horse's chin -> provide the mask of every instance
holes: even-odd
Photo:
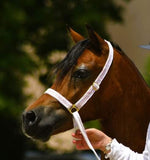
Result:
[[[37,126],[36,127],[31,129],[25,128],[23,126],[23,131],[26,136],[31,139],[40,141],[45,142],[49,140],[52,134],[53,130],[53,129],[49,127],[50,128],[44,127],[46,128],[42,128]]]
[[[48,141],[52,135],[55,135],[61,132],[63,132],[71,128],[72,128],[72,124],[69,120],[64,118],[64,117],[60,119],[59,119],[60,117],[59,115],[59,118],[56,119],[51,117],[51,118],[49,117],[41,119],[39,123],[36,125],[31,127],[23,126],[23,131],[26,136],[32,139],[37,140],[44,142]]]
[[[51,135],[52,134],[48,135],[50,134],[46,135],[42,135],[33,137],[31,137],[31,139],[43,142],[47,142],[49,139],[50,141]]]
[[[60,133],[65,132],[65,131],[70,129],[73,127],[70,125],[67,127],[63,128],[63,127],[52,129],[50,130],[52,131],[48,130],[42,130],[38,132],[37,131],[35,135],[34,131],[33,133],[29,133],[28,135],[28,133],[24,131],[24,133],[27,137],[31,139],[36,140],[43,142],[45,142],[49,140],[50,140],[51,136],[56,135]]]
[[[49,140],[51,136],[51,134],[47,135],[33,135],[31,136],[25,133],[23,134],[27,135],[25,136],[33,140],[42,141],[40,142],[45,142]]]

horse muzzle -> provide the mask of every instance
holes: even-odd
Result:
[[[56,110],[49,108],[51,107],[45,107],[41,106],[34,109],[28,111],[24,111],[22,115],[22,128],[24,133],[29,137],[43,141],[47,141],[53,133],[54,135],[56,131],[56,130],[60,128],[67,121],[67,117],[64,110],[60,109]]]

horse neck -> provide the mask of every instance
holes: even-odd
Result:
[[[97,111],[100,115],[99,117],[102,118],[102,125],[105,132],[112,137],[116,137],[120,142],[138,151],[142,151],[145,141],[146,132],[150,118],[150,91],[147,85],[139,72],[133,63],[129,59],[126,55],[117,55],[117,57],[115,53],[113,64],[108,76],[107,76],[101,89],[99,95],[104,95],[100,99],[99,106],[96,107],[99,108],[99,112]],[[129,137],[126,140],[125,137]],[[138,140],[139,144],[136,144]]]
[[[131,104],[136,104],[136,106],[142,105],[143,106],[145,104],[144,108],[149,109],[150,107],[147,107],[147,105],[150,105],[150,89],[143,78],[140,73],[137,69],[133,63],[126,55],[122,55],[118,54],[118,57],[114,57],[114,65],[112,69],[113,71],[111,74],[112,77],[110,81],[113,84],[115,84],[116,89],[118,92],[118,93],[116,92],[117,101],[120,96],[121,101],[124,102],[122,105],[127,105],[131,106]],[[115,92],[115,91],[116,90],[112,91]]]
[[[120,60],[117,66],[118,70],[116,70],[116,77],[118,74],[118,84],[119,82],[121,89],[122,87],[122,96],[124,97],[125,95],[129,98],[125,100],[129,100],[127,101],[131,102],[133,101],[135,104],[137,98],[139,102],[141,102],[142,103],[137,103],[137,105],[147,104],[146,106],[150,104],[150,89],[143,78],[139,71],[138,71],[136,67],[130,59],[125,55],[121,55]],[[145,107],[148,108],[149,110],[149,107]]]
[[[139,147],[139,149],[134,146],[134,143],[137,144],[137,140],[135,138],[136,136],[139,140],[139,143],[144,144],[146,132],[150,118],[150,90],[139,72],[133,63],[129,59],[126,55],[119,55],[116,57],[114,57],[114,63],[112,67],[112,72],[110,73],[112,78],[105,81],[109,82],[106,84],[109,85],[108,90],[104,91],[105,97],[108,97],[108,104],[106,98],[105,104],[101,104],[104,105],[103,111],[104,115],[102,123],[105,131],[106,131],[106,133],[112,135],[110,136],[116,137],[123,143],[136,150],[141,150]],[[129,137],[130,140],[130,141],[125,140],[124,136]],[[132,142],[130,142],[131,140],[131,136],[133,138]],[[107,91],[107,95],[105,94]],[[143,145],[141,145],[142,149]],[[134,136],[132,135],[135,134]]]

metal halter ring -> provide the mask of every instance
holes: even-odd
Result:
[[[71,114],[74,112],[79,111],[79,108],[74,104],[68,109]]]

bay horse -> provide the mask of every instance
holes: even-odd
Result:
[[[102,129],[105,133],[113,138],[117,138],[118,141],[129,147],[133,150],[138,152],[142,152],[144,148],[147,128],[150,120],[150,89],[133,63],[117,45],[113,45],[114,57],[111,67],[105,78],[101,84],[100,88],[85,105],[79,112],[83,121],[84,122],[97,119],[101,119]],[[75,103],[87,90],[102,69],[107,59],[109,50],[106,42],[92,29],[89,26],[87,27],[89,38],[88,40],[71,28],[68,29],[75,44],[61,63],[57,66],[56,73],[56,79],[51,87],[65,97],[72,103]],[[54,98],[47,94],[42,94],[31,106],[27,107],[23,113],[22,124],[25,133],[32,138],[47,141],[50,137],[50,136],[67,130],[73,127],[71,114]]]

